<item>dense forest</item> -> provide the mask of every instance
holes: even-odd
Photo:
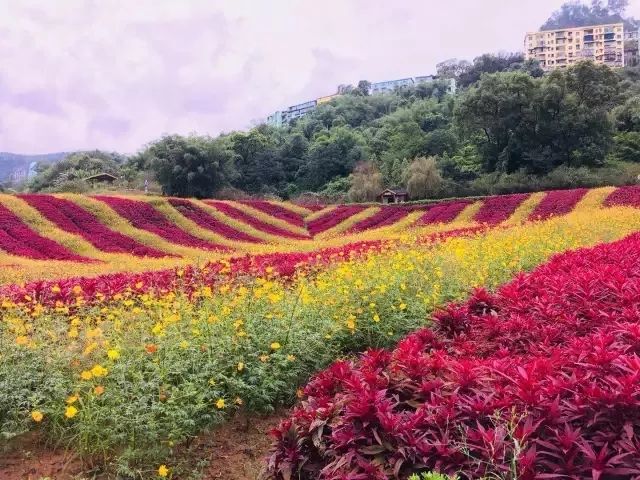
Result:
[[[438,64],[438,76],[457,79],[458,93],[450,96],[443,82],[422,83],[386,94],[369,95],[366,80],[346,89],[346,93],[280,129],[263,124],[244,132],[234,132],[213,137],[169,135],[156,140],[130,158],[102,152],[79,152],[52,166],[43,166],[27,188],[33,191],[69,190],[82,191],[89,187],[81,180],[90,174],[106,171],[120,177],[120,187],[141,188],[145,179],[152,180],[165,194],[194,197],[259,195],[286,198],[315,194],[332,200],[371,201],[383,187],[405,186],[413,199],[486,194],[634,182],[640,171],[640,67],[613,70],[587,62],[544,75],[539,65],[516,54],[483,54],[471,62],[452,60]],[[589,6],[572,1],[553,14],[544,27],[551,28],[622,19],[628,1],[610,0],[606,6],[597,0]],[[623,18],[627,24],[638,25],[633,18]]]

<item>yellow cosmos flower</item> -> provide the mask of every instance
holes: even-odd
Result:
[[[107,355],[110,360],[114,361],[120,358],[120,354],[118,350],[115,349],[111,349],[107,351]]]
[[[167,477],[169,473],[169,469],[166,465],[162,464],[164,465],[160,465],[158,469],[158,475],[163,478]]]
[[[240,372],[244,370],[244,364],[243,362],[239,362],[237,365],[237,370]]]
[[[65,413],[65,417],[69,419],[70,419],[76,416],[78,412],[77,408],[71,405],[67,407],[66,408]]]
[[[44,415],[41,411],[37,410],[35,410],[31,412],[31,417],[33,420],[34,421],[38,423],[42,421],[44,416]]]
[[[107,375],[108,371],[108,370],[98,364],[96,364],[91,370],[92,375],[95,377],[102,377]]]
[[[286,358],[288,359],[286,360],[293,362],[291,361],[295,361],[296,357],[294,355],[290,354],[288,354]]]
[[[277,350],[281,348],[281,344],[277,342],[274,342],[270,344],[270,348],[273,350]]]
[[[18,345],[22,346],[27,345],[29,340],[27,336],[21,335],[22,336],[18,336],[15,341],[17,345]]]
[[[73,395],[68,396],[66,400],[66,403],[70,405],[76,402],[78,399],[79,398],[77,394],[73,394]]]
[[[221,398],[217,400],[216,404],[215,404],[218,409],[224,409],[225,407],[225,400]]]
[[[81,373],[80,375],[82,379],[83,380],[87,381],[92,379],[93,375],[91,371],[87,370],[86,370],[82,372]]]

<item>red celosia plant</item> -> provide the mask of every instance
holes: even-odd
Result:
[[[540,202],[529,216],[529,220],[544,220],[552,216],[557,216],[570,213],[577,204],[587,192],[587,189],[583,188],[579,189],[548,191]]]
[[[640,207],[640,186],[624,186],[618,188],[608,196],[604,203],[606,207],[613,206],[625,206]]]
[[[0,249],[10,254],[34,259],[45,260],[64,260],[82,262],[90,262],[95,261],[76,254],[54,241],[40,235],[22,222],[22,220],[1,204],[0,207]]]
[[[234,219],[245,223],[260,231],[276,236],[295,239],[308,239],[309,237],[286,230],[262,221],[259,219],[248,214],[227,202],[210,200],[204,202],[214,207],[222,213]]]
[[[148,202],[128,199],[120,197],[104,196],[96,196],[95,198],[104,202],[112,208],[121,216],[128,220],[134,227],[148,231],[157,235],[171,242],[185,246],[207,250],[212,250],[229,251],[228,247],[210,242],[197,237],[183,230],[171,222],[152,206]]]
[[[426,225],[442,223],[448,223],[452,221],[472,202],[467,200],[460,200],[462,201],[445,202],[426,207],[429,208],[424,215],[417,221],[418,225]]]
[[[251,243],[261,243],[262,241],[248,234],[238,230],[215,218],[199,207],[191,201],[185,199],[171,198],[168,202],[183,215],[193,221],[201,227],[208,229],[228,239]]]
[[[432,327],[420,330],[403,339],[392,352],[373,350],[352,361],[339,361],[315,377],[304,389],[303,401],[273,433],[275,441],[268,463],[268,476],[273,479],[322,479],[326,480],[407,478],[412,472],[426,470],[460,475],[464,480],[491,476],[519,479],[640,479],[640,255],[640,233],[621,241],[559,255],[530,274],[522,275],[492,294],[478,289],[465,304],[455,304],[433,315]]]
[[[303,216],[282,206],[267,201],[259,200],[252,200],[250,201],[242,201],[242,203],[265,213],[276,218],[283,220],[295,226],[303,228],[305,227]]]
[[[352,233],[360,232],[375,228],[379,228],[393,224],[403,219],[413,210],[418,209],[413,207],[395,206],[384,206],[375,214],[357,223],[347,232]]]
[[[473,219],[479,222],[494,225],[502,222],[508,219],[522,202],[528,198],[531,194],[514,194],[510,195],[502,195],[489,197],[485,199],[480,209]]]
[[[126,253],[137,256],[145,257],[163,257],[170,256],[170,254],[152,248],[138,242],[132,238],[110,229],[100,222],[94,215],[68,200],[59,198],[49,195],[22,195],[21,198],[35,208],[50,221],[63,230],[81,236],[101,251],[116,253]]]
[[[314,219],[307,224],[307,228],[310,234],[314,236],[319,234],[335,226],[367,208],[366,206],[360,205],[340,205],[333,210],[318,218]]]

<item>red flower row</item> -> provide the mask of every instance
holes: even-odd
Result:
[[[341,205],[318,218],[314,219],[308,223],[307,228],[310,234],[313,236],[317,235],[335,226],[367,208],[366,206],[360,205]]]
[[[428,225],[442,223],[447,223],[451,222],[472,202],[468,200],[464,200],[460,201],[446,202],[436,204],[433,206],[429,206],[427,212],[418,220],[418,225]]]
[[[640,233],[621,241],[559,255],[531,274],[520,276],[493,294],[478,289],[467,303],[452,306],[433,315],[433,327],[420,330],[402,340],[393,351],[370,350],[357,361],[339,361],[313,379],[304,390],[304,400],[274,432],[275,442],[269,465],[271,478],[373,479],[405,478],[415,470],[432,470],[474,478],[502,475],[516,464],[516,478],[631,479],[640,476],[640,255]]]
[[[547,192],[541,202],[538,204],[529,217],[530,220],[545,220],[552,216],[557,216],[570,213],[587,192],[586,188],[570,190],[559,190]]]
[[[102,201],[107,204],[112,208],[121,216],[128,220],[134,227],[148,231],[157,235],[173,243],[185,246],[207,250],[212,250],[229,251],[228,247],[212,243],[194,236],[181,229],[169,221],[151,205],[143,201],[132,200],[118,197],[102,196],[96,196],[95,198]]]
[[[94,216],[69,200],[47,195],[22,195],[21,198],[35,208],[50,221],[63,230],[81,236],[101,251],[119,253],[125,253],[142,257],[164,257],[170,255],[142,244],[127,236],[109,229]]]
[[[70,251],[61,245],[38,234],[26,225],[14,214],[8,209],[0,204],[0,249],[10,254],[34,259],[45,260],[64,260],[80,262],[92,262],[93,260],[80,256]]]
[[[407,216],[412,210],[411,208],[403,207],[394,207],[386,206],[381,208],[379,212],[355,224],[347,233],[355,233],[394,224]]]
[[[302,216],[284,207],[267,201],[261,201],[255,200],[253,201],[242,201],[242,203],[265,213],[269,215],[287,222],[295,226],[305,228],[304,220]]]
[[[200,226],[226,238],[239,241],[251,243],[261,243],[261,240],[241,231],[237,230],[223,222],[218,220],[192,202],[184,199],[170,198],[169,203],[177,209],[180,213]]]
[[[243,222],[258,230],[271,235],[294,239],[308,239],[309,237],[294,233],[264,222],[227,203],[220,201],[204,201],[209,205],[215,208],[224,214],[232,218]]]
[[[605,201],[605,206],[625,206],[640,207],[640,186],[626,186],[617,188]]]
[[[480,209],[475,215],[474,220],[481,223],[485,223],[491,225],[496,225],[508,219],[513,214],[520,204],[530,196],[530,194],[513,194],[509,195],[492,196],[485,199]]]
[[[107,274],[96,277],[78,277],[59,280],[45,280],[28,283],[24,285],[7,285],[0,288],[0,301],[5,299],[18,303],[24,303],[27,296],[31,303],[37,303],[47,307],[55,306],[57,302],[67,305],[74,305],[77,295],[73,288],[80,285],[85,302],[90,303],[109,301],[115,296],[129,292],[162,294],[171,291],[190,293],[205,286],[213,287],[223,278],[273,275],[283,278],[291,278],[299,271],[322,267],[326,265],[371,253],[378,252],[395,245],[394,241],[375,240],[357,242],[338,247],[332,247],[309,252],[277,253],[236,257],[227,260],[210,262],[202,268],[192,266],[139,273],[123,273]],[[420,243],[434,243],[450,237],[476,234],[485,227],[475,227],[427,235],[420,239]]]

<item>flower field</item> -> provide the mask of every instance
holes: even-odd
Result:
[[[226,202],[147,197],[48,195],[0,196],[0,385],[0,438],[9,444],[29,432],[74,451],[88,464],[138,478],[179,477],[179,453],[191,438],[225,421],[234,411],[268,412],[300,402],[274,432],[273,450],[266,465],[270,479],[385,479],[431,470],[468,478],[632,478],[639,475],[640,451],[635,435],[640,434],[639,313],[640,187],[623,187],[513,195],[421,205],[342,205],[319,208],[267,201]]]

